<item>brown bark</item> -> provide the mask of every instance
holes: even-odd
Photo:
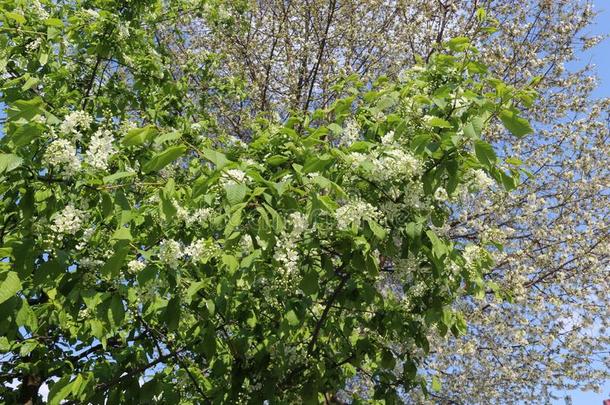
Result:
[[[18,399],[18,404],[29,405],[33,405],[38,403],[38,392],[41,385],[42,381],[41,377],[34,375],[29,374],[23,376]]]

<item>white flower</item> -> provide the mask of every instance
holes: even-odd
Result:
[[[253,250],[254,246],[252,237],[248,234],[245,234],[241,237],[239,245],[243,253],[248,253]]]
[[[84,269],[95,269],[102,266],[104,263],[104,261],[97,259],[93,259],[86,257],[85,257],[81,259],[78,266]]]
[[[241,170],[237,169],[230,169],[223,173],[219,182],[223,185],[243,183],[248,179],[246,173]]]
[[[211,240],[201,239],[197,239],[192,242],[189,246],[185,248],[184,253],[186,256],[190,257],[192,261],[205,263],[215,256],[219,250],[217,245]]]
[[[174,269],[178,267],[179,261],[183,256],[182,245],[180,242],[170,239],[161,241],[158,255],[161,262],[165,264]]]
[[[27,51],[32,52],[39,48],[42,42],[41,38],[37,38],[37,39],[31,42],[26,45],[26,49]]]
[[[291,234],[295,236],[299,236],[303,234],[307,230],[309,226],[307,217],[303,214],[299,212],[292,212],[289,217],[289,221],[292,225],[292,229]]]
[[[82,131],[88,130],[93,120],[90,115],[82,111],[75,111],[68,114],[64,119],[60,126],[60,132],[64,134],[73,134],[77,135],[77,138],[80,138],[80,134],[79,130]]]
[[[72,205],[67,205],[61,212],[57,213],[51,226],[52,230],[57,233],[62,234],[74,235],[81,229],[85,220],[85,215],[84,211],[77,209]]]
[[[83,250],[87,245],[87,244],[95,232],[96,231],[95,227],[88,227],[83,233],[83,235],[81,241],[77,244],[75,248],[78,250]]]
[[[337,222],[337,227],[341,230],[346,230],[350,228],[352,224],[356,224],[359,227],[362,220],[367,220],[378,221],[381,217],[380,211],[369,203],[361,201],[354,201],[338,208],[335,213],[335,217]]]
[[[274,255],[274,259],[281,264],[284,272],[288,275],[292,275],[296,273],[298,269],[298,262],[299,256],[298,252],[293,245],[289,245],[287,241],[283,240],[279,243]]]
[[[347,155],[346,159],[353,169],[357,169],[361,164],[369,160],[371,160],[371,156],[358,152],[352,152]]]
[[[463,257],[466,263],[466,267],[472,268],[484,257],[485,253],[484,249],[476,245],[470,244],[465,247],[463,254]]]
[[[345,128],[343,128],[341,136],[339,140],[340,145],[349,146],[355,142],[360,138],[360,127],[356,120],[352,119],[347,120]]]
[[[87,163],[93,167],[100,170],[107,170],[108,166],[108,161],[113,154],[116,153],[116,148],[112,145],[114,138],[112,134],[109,130],[98,130],[92,137],[87,150],[85,154],[87,158]]]
[[[291,232],[283,232],[278,241],[274,255],[274,259],[281,264],[284,274],[290,278],[298,274],[298,267],[299,253],[297,249],[298,242],[309,227],[307,217],[303,214],[299,212],[294,212],[289,215],[288,221],[291,228]]]
[[[99,14],[96,10],[90,9],[85,9],[84,11],[90,18],[97,19],[99,18]]]
[[[135,259],[128,262],[127,266],[130,273],[135,274],[139,272],[145,268],[146,264],[142,261]]]
[[[449,199],[448,193],[447,193],[446,189],[442,187],[438,187],[434,193],[434,199],[441,202],[446,201]]]
[[[385,152],[383,156],[377,160],[372,161],[375,167],[373,175],[376,178],[380,180],[401,180],[421,174],[422,167],[421,163],[411,152],[400,149],[392,149]]]
[[[480,169],[476,169],[471,171],[472,177],[472,183],[476,188],[480,190],[484,190],[491,187],[495,184],[494,180],[489,177],[486,172]]]
[[[213,209],[209,208],[200,208],[193,211],[190,211],[181,206],[174,200],[174,205],[177,211],[176,214],[179,219],[185,222],[188,228],[189,227],[196,224],[202,225],[206,223],[213,214]]]
[[[394,131],[390,131],[386,133],[381,139],[382,144],[386,145],[390,145],[394,143]]]
[[[44,8],[40,2],[39,0],[31,0],[30,4],[28,6],[41,20],[45,20],[49,18],[49,14]]]
[[[59,167],[65,175],[72,176],[78,172],[81,164],[77,154],[75,146],[67,140],[63,139],[59,139],[52,142],[47,148],[43,157],[43,161],[47,164],[53,167]]]

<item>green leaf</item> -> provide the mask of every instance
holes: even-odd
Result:
[[[124,262],[126,257],[129,250],[129,246],[128,241],[120,240],[114,245],[113,250],[116,252],[108,260],[101,269],[101,273],[107,276],[117,277]]]
[[[201,148],[200,150],[205,158],[215,164],[218,169],[220,169],[230,162],[224,154],[215,150],[210,149],[206,148]]]
[[[0,174],[11,171],[15,169],[20,166],[23,162],[22,158],[16,155],[12,154],[6,154],[2,153],[0,156]]]
[[[110,184],[120,179],[136,176],[136,172],[119,172],[103,177],[103,182],[106,184]]]
[[[205,305],[210,315],[210,316],[214,316],[214,315],[216,311],[216,307],[214,301],[210,299],[208,299],[205,301]]]
[[[287,157],[279,155],[275,155],[270,157],[269,157],[266,162],[271,166],[277,166],[287,161],[288,159]]]
[[[28,328],[31,332],[35,331],[38,327],[37,317],[34,312],[31,308],[26,299],[22,299],[20,305],[20,307],[16,315],[16,324],[19,326],[24,326]]]
[[[0,282],[0,304],[13,297],[22,287],[17,272],[10,271],[5,273],[3,278]]]
[[[17,126],[10,136],[10,139],[16,147],[20,147],[28,144],[38,137],[42,135],[42,131],[39,125],[35,124],[28,123],[26,124]]]
[[[113,240],[124,240],[129,241],[133,239],[133,238],[130,232],[130,229],[125,227],[121,227],[114,232],[111,238]]]
[[[7,111],[7,115],[11,121],[16,121],[22,118],[29,121],[37,115],[39,115],[44,112],[42,108],[43,102],[40,97],[36,97],[29,100],[18,100],[13,103]]]
[[[173,202],[171,198],[167,198],[166,193],[160,191],[159,196],[160,207],[161,213],[165,220],[168,221],[172,219],[177,213],[177,209]]]
[[[242,202],[247,192],[248,188],[245,184],[240,183],[228,182],[224,187],[227,197],[227,199],[231,205],[234,205]]]
[[[476,156],[480,163],[489,168],[491,168],[493,164],[497,161],[497,157],[493,148],[490,144],[484,141],[478,140],[474,142],[474,147]]]
[[[60,19],[56,18],[49,18],[44,21],[44,23],[45,25],[59,28],[63,28],[64,24],[63,23]]]
[[[447,47],[451,50],[456,52],[460,52],[463,51],[469,47],[470,43],[470,42],[469,38],[465,37],[455,37],[457,38],[453,38],[446,43]]]
[[[311,158],[305,162],[303,169],[303,173],[321,172],[330,166],[335,162],[335,158],[329,155],[324,155],[319,158],[315,157]]]
[[[371,230],[376,237],[380,240],[384,240],[386,236],[386,232],[384,228],[380,226],[377,222],[371,220],[367,221],[367,222]]]
[[[177,131],[171,131],[173,132],[166,133],[157,137],[154,138],[154,144],[156,145],[160,145],[166,142],[179,139],[181,138],[181,133]]]
[[[448,249],[445,243],[440,239],[438,237],[432,230],[428,230],[426,233],[432,245],[432,249],[436,257],[440,259],[447,253],[448,253]]]
[[[300,321],[296,313],[292,310],[291,310],[286,313],[285,317],[288,322],[290,326],[295,326],[300,324]]]
[[[184,145],[177,146],[171,147],[165,150],[154,155],[148,162],[144,164],[143,169],[144,173],[148,173],[161,170],[163,168],[174,161],[185,153],[187,149]]]
[[[14,12],[5,12],[5,15],[6,17],[15,21],[19,24],[23,24],[26,22],[26,18],[22,15]]]
[[[111,299],[110,305],[108,311],[108,319],[111,326],[115,329],[121,325],[125,317],[125,309],[123,303],[121,299],[118,295],[113,295]]]
[[[503,110],[499,115],[500,118],[505,127],[514,135],[518,137],[522,137],[533,132],[532,128],[527,120],[523,118],[518,116],[516,112],[508,110]]]
[[[427,122],[429,126],[440,128],[452,128],[453,126],[447,120],[437,117],[431,117]]]
[[[516,188],[516,187],[518,183],[515,178],[514,178],[508,174],[500,170],[499,173],[500,178],[505,190],[510,191]]]
[[[233,230],[241,224],[243,207],[240,207],[232,214],[225,228],[224,234],[226,238],[227,237],[233,232]]]
[[[222,257],[222,261],[225,265],[229,271],[230,273],[234,273],[238,268],[239,267],[239,263],[237,259],[232,255],[224,254]]]
[[[307,295],[312,295],[318,293],[319,278],[317,273],[315,270],[311,270],[303,276],[299,285],[302,291]]]
[[[29,77],[24,84],[21,89],[22,91],[26,91],[33,87],[34,86],[39,83],[40,79],[36,77]]]
[[[170,299],[166,307],[164,315],[166,325],[169,331],[173,331],[177,329],[179,324],[181,311],[180,298],[175,296]]]
[[[52,385],[49,392],[48,397],[48,405],[59,405],[71,392],[70,375],[66,375]]]
[[[442,388],[441,383],[437,376],[433,376],[432,379],[432,383],[431,387],[433,391],[438,392],[440,392],[441,388]]]
[[[123,141],[124,146],[134,146],[139,145],[143,143],[158,133],[158,131],[156,127],[150,125],[142,128],[137,128],[129,130]]]

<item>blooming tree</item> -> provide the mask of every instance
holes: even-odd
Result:
[[[513,292],[489,278],[493,256],[503,249],[498,236],[490,233],[483,239],[451,238],[446,227],[462,221],[456,213],[472,200],[492,195],[501,198],[530,176],[515,159],[500,158],[484,137],[486,129],[500,123],[519,139],[532,131],[519,108],[533,104],[532,87],[510,85],[489,73],[476,48],[463,36],[438,43],[438,48],[394,79],[361,80],[357,75],[345,76],[332,85],[333,101],[310,111],[308,104],[279,120],[260,114],[244,123],[236,138],[226,126],[234,117],[223,110],[248,98],[215,51],[190,50],[195,38],[182,25],[226,32],[241,31],[240,11],[214,1],[28,1],[1,1],[1,92],[6,114],[0,146],[1,203],[0,208],[0,376],[3,401],[36,404],[42,383],[50,385],[49,403],[242,403],[269,401],[275,403],[338,401],[360,380],[372,387],[360,397],[395,402],[415,387],[438,389],[439,379],[421,373],[427,354],[439,352],[435,336],[463,335],[468,327],[456,299],[483,300],[490,291],[500,300],[512,300]]]
[[[470,326],[466,335],[456,340],[439,341],[425,368],[443,384],[435,400],[452,403],[529,402],[548,403],[561,391],[577,388],[595,389],[610,378],[608,321],[609,259],[610,244],[609,215],[610,155],[608,125],[609,100],[593,98],[596,82],[594,66],[578,62],[577,57],[602,39],[587,32],[596,15],[591,1],[581,0],[409,0],[330,1],[314,0],[298,2],[272,1],[254,2],[242,22],[243,30],[209,30],[213,35],[197,35],[202,25],[185,26],[193,35],[192,52],[220,51],[225,57],[222,73],[241,76],[248,88],[247,100],[236,105],[232,99],[219,104],[225,128],[246,135],[240,124],[268,109],[283,117],[292,110],[303,111],[331,105],[340,94],[333,90],[335,76],[355,74],[366,81],[383,74],[396,79],[404,67],[416,64],[418,56],[425,59],[447,38],[466,35],[473,40],[490,70],[511,84],[522,85],[537,77],[539,97],[527,113],[536,131],[534,136],[516,140],[502,126],[492,124],[485,136],[500,155],[522,163],[533,175],[508,196],[484,192],[455,210],[456,221],[448,222],[443,230],[451,239],[476,242],[492,237],[504,243],[505,251],[494,253],[496,265],[488,277],[513,292],[513,302],[495,302],[491,293],[486,301],[461,300],[460,305]],[[426,401],[411,390],[411,400],[418,403]],[[239,20],[240,10],[231,13]]]

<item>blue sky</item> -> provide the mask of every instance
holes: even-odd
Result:
[[[581,55],[579,61],[583,64],[590,62],[596,65],[598,74],[600,79],[600,85],[594,93],[596,98],[601,98],[610,97],[610,37],[598,46]],[[571,394],[574,405],[601,405],[604,399],[610,399],[610,381],[607,381],[603,389],[602,393],[575,391],[562,393],[562,395]],[[601,12],[597,17],[597,21],[595,26],[591,27],[590,32],[599,35],[610,35],[610,0],[595,0],[594,3],[597,10]],[[563,399],[554,403],[557,405],[564,404]]]
[[[599,88],[595,92],[595,96],[601,98],[606,97],[610,97],[610,37],[598,46],[583,54],[581,58],[582,62],[587,62],[590,60],[597,66],[597,70],[601,80]],[[595,34],[602,35],[610,35],[610,1],[606,0],[595,0],[594,2],[597,10],[602,12],[597,17],[597,21],[590,31]]]

